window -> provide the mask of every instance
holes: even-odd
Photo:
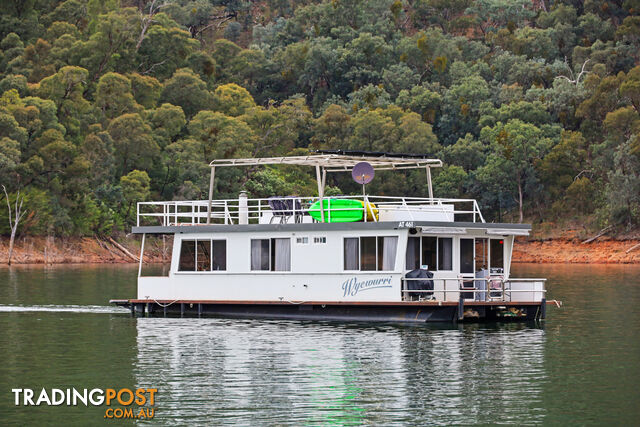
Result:
[[[474,273],[474,239],[462,238],[464,239],[460,239],[460,273]]]
[[[309,238],[307,237],[297,237],[296,239],[296,243],[299,244],[308,244],[309,242]]]
[[[388,271],[394,269],[397,250],[398,237],[394,236],[381,236],[379,237],[371,237],[349,238],[344,238],[344,270],[375,271]]]
[[[438,238],[438,270],[452,270],[452,238]]]
[[[178,271],[195,271],[196,251],[195,253],[196,245],[196,240],[182,240],[181,245],[180,258]]]
[[[227,269],[226,242],[225,240],[212,240],[212,271],[223,271]]]
[[[360,261],[359,238],[344,238],[344,270],[358,270],[359,268]]]
[[[437,245],[438,237],[422,237],[422,261],[421,266],[426,266],[426,269],[437,270]]]
[[[251,240],[251,270],[270,270],[270,239],[263,239],[257,240]]]
[[[197,271],[202,272],[207,271],[226,270],[226,240],[219,240],[200,239],[196,240],[182,240],[179,260],[178,271]]]
[[[377,237],[378,249],[378,270],[385,271],[394,270],[395,266],[395,262],[397,249],[397,245],[398,237]]]
[[[491,269],[498,268],[504,269],[504,239],[490,239],[490,265]]]
[[[406,267],[408,270],[412,270],[420,268],[421,263],[420,250],[420,237],[409,237],[407,242],[406,263]]]
[[[291,266],[290,262],[291,258],[291,240],[288,238],[274,238],[270,239],[251,239],[251,270],[260,271],[291,271]]]
[[[314,244],[325,244],[326,242],[326,237],[314,237]]]
[[[484,271],[488,269],[489,257],[488,250],[489,252],[489,239],[485,238],[476,238],[475,241],[474,257],[475,267],[475,272],[480,272]]]
[[[210,254],[211,246],[211,240],[197,240],[197,248],[196,257],[197,267],[197,271],[211,271],[211,252]]]
[[[377,262],[376,237],[360,237],[360,246],[361,250],[360,255],[360,270],[369,271],[375,271],[377,266]]]
[[[431,236],[415,237],[408,237],[406,259],[406,269],[411,270],[421,268],[424,266],[431,271],[446,270],[452,270],[452,238],[435,237]]]

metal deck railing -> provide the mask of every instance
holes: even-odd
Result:
[[[286,212],[272,209],[268,203],[274,199],[260,198],[246,199],[246,205],[242,198],[213,200],[209,211],[209,202],[205,200],[197,201],[178,201],[138,202],[137,207],[137,226],[165,226],[217,224],[248,224],[271,223],[287,224],[305,222],[316,222],[309,214],[311,205],[321,199],[317,197],[283,197],[278,200],[296,200]],[[358,208],[335,209],[331,207],[332,201],[348,199],[362,201],[363,221],[415,221],[426,220],[448,222],[464,221],[473,222],[485,222],[476,200],[472,199],[430,198],[378,196],[339,196],[337,197],[324,197],[325,215],[325,222],[331,222],[331,213],[343,210],[358,210]]]
[[[457,301],[462,293],[473,296],[464,300],[481,301],[491,301],[512,302],[517,301],[538,302],[545,298],[546,291],[545,286],[546,278],[505,278],[501,276],[493,276],[481,278],[458,276],[456,277],[424,278],[402,278],[402,286],[403,300],[410,301],[417,296],[418,301],[422,299],[437,301]],[[408,282],[415,281],[434,281],[434,290],[415,290],[407,289]],[[477,282],[484,282],[484,286],[477,288]],[[464,287],[468,283],[473,283],[472,287]]]

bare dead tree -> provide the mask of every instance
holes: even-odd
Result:
[[[594,172],[590,170],[582,170],[579,174],[574,177],[573,181],[575,181],[580,178],[584,173],[584,175],[588,174],[592,174]]]
[[[579,84],[581,79],[586,72],[585,68],[590,59],[585,60],[578,75],[576,76],[571,68],[568,64],[566,57],[565,58],[565,64],[569,72],[569,76],[560,75],[555,78],[566,79],[570,83],[576,86]]]
[[[198,38],[205,31],[213,27],[219,30],[222,25],[226,22],[232,19],[237,18],[237,12],[232,12],[216,16],[212,16],[207,19],[212,22],[202,27],[194,26],[189,27],[192,38]]]
[[[141,31],[136,44],[136,50],[139,49],[144,39],[146,38],[147,32],[150,26],[154,21],[155,15],[163,8],[167,5],[165,2],[158,3],[157,0],[152,0],[151,5],[150,3],[148,14],[144,15],[141,11],[140,13],[141,17]]]
[[[12,208],[9,200],[9,196],[5,186],[1,185],[5,194],[8,209],[9,219],[9,223],[11,231],[10,238],[8,257],[8,265],[11,265],[12,256],[15,238],[18,226],[20,221],[27,212],[22,210],[24,198],[24,196],[20,197],[20,191],[17,192],[15,203],[15,216],[12,215]]]
[[[162,62],[152,64],[147,70],[141,72],[141,74],[145,75],[151,73],[156,66],[160,66],[164,64],[167,60],[166,58],[165,60],[161,61]],[[143,64],[140,64],[139,68],[142,67]]]

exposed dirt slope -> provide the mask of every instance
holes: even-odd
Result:
[[[640,246],[628,253],[627,250],[640,243],[638,240],[614,240],[603,237],[589,243],[583,244],[580,240],[568,239],[553,239],[538,241],[517,240],[513,253],[513,262],[554,263],[593,263],[600,264],[623,263],[640,263]]]
[[[137,260],[126,254],[122,249],[118,248],[119,245],[136,257],[140,254],[140,236],[120,238],[115,244],[107,238],[79,238],[43,237],[27,237],[16,240],[12,262],[16,264],[61,263],[123,263],[136,262]],[[163,257],[168,262],[171,252],[172,238],[167,238],[163,245],[162,239],[153,239],[147,238],[145,245],[145,262],[163,262]],[[7,264],[9,239],[5,237],[0,237],[0,264]]]
[[[640,240],[614,240],[603,237],[591,243],[583,244],[578,239],[517,240],[513,254],[513,262],[554,263],[595,263],[599,264],[618,263],[640,263],[640,247],[626,254],[626,250],[640,243]],[[12,263],[18,264],[59,263],[128,263],[136,261],[107,239],[89,238],[63,238],[26,237],[17,240]],[[147,238],[145,245],[145,262],[169,262],[173,239],[167,238],[163,245],[162,239]],[[118,239],[118,243],[137,257],[140,249],[140,236],[131,236]],[[0,237],[0,264],[6,264],[8,253],[8,238]]]

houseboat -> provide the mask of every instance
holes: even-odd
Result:
[[[210,164],[211,174],[208,199],[199,201],[142,202],[137,204],[137,223],[132,232],[142,235],[137,298],[110,301],[114,304],[129,307],[134,314],[178,315],[354,321],[412,322],[445,322],[495,320],[537,320],[546,317],[545,278],[511,278],[510,269],[514,238],[530,234],[530,224],[486,223],[475,199],[434,198],[430,169],[443,166],[441,161],[423,156],[344,151],[318,151],[302,156],[213,160]],[[214,199],[216,169],[227,167],[258,167],[267,165],[293,165],[314,167],[317,180],[317,197],[278,195],[265,199],[252,199],[243,191],[234,199]],[[425,169],[428,197],[378,196],[367,194],[365,185],[378,170],[401,171],[408,169]],[[146,235],[173,235],[173,248],[168,276],[154,277],[141,275]],[[363,189],[361,195],[325,196],[327,173],[350,172]]]

